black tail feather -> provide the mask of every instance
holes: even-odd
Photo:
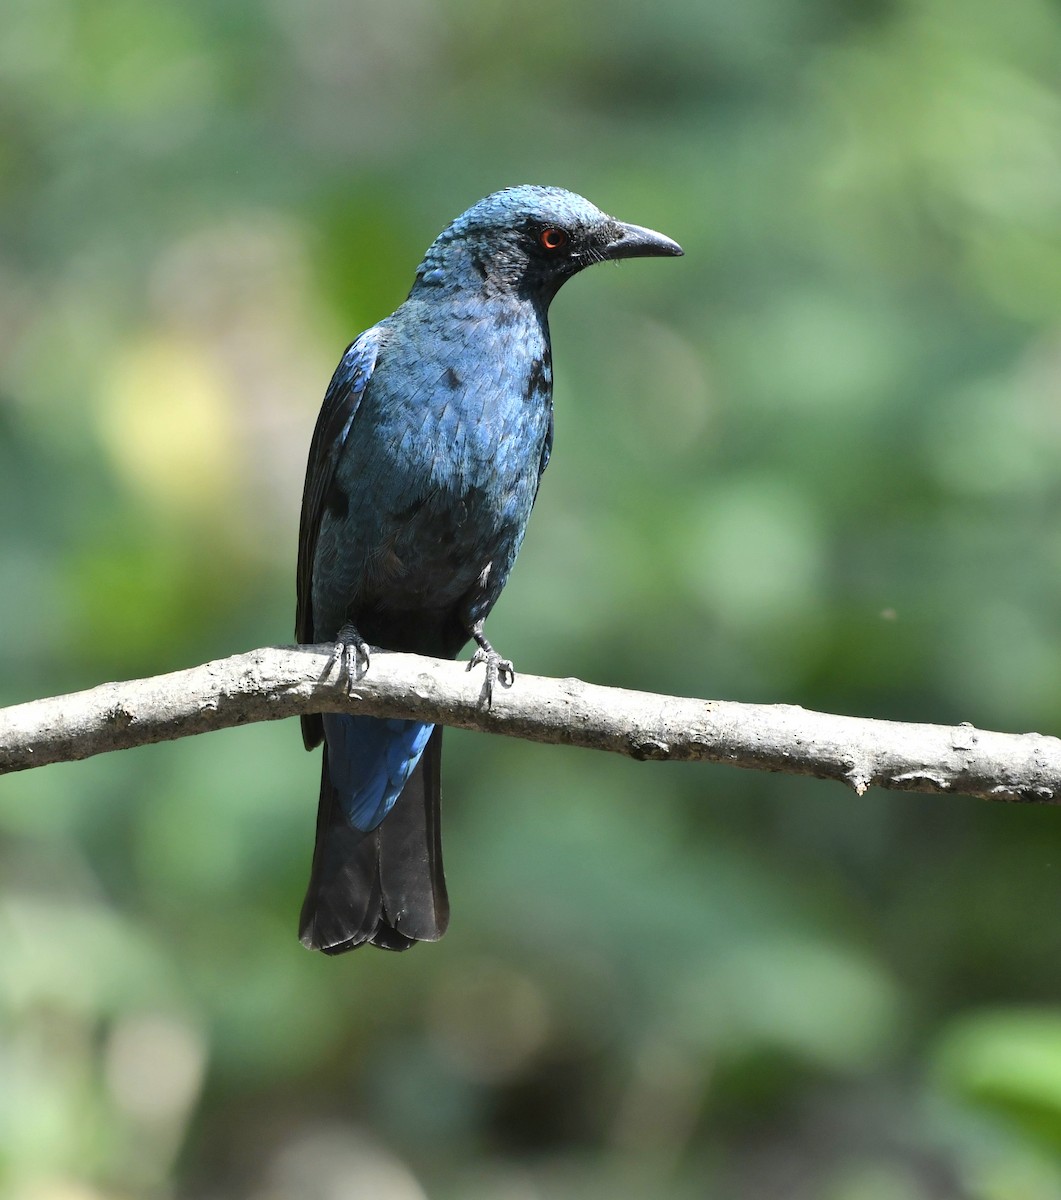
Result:
[[[368,943],[392,950],[405,950],[416,941],[440,939],[448,925],[449,909],[442,860],[440,832],[440,790],[441,728],[436,726],[415,769],[390,813],[377,829],[365,834],[352,828],[344,816],[328,772],[328,747],[325,743],[316,838],[310,882],[300,918],[300,938],[305,946],[335,955]]]

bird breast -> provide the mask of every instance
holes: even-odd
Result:
[[[350,562],[349,589],[360,597],[408,607],[456,603],[483,579],[500,592],[520,543],[534,500],[551,408],[551,367],[547,339],[537,322],[470,322],[450,324],[448,337],[389,338],[339,464],[337,483],[350,500],[321,533],[321,551],[332,545],[337,562]]]

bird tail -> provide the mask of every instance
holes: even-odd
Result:
[[[311,876],[300,919],[300,938],[305,946],[336,955],[366,943],[393,950],[404,950],[418,940],[439,940],[448,925],[449,908],[442,862],[440,831],[440,788],[441,728],[409,721],[388,721],[328,714],[324,717],[325,739],[317,829]]]

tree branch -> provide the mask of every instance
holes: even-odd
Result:
[[[980,731],[967,724],[952,727],[892,722],[819,713],[788,705],[756,705],[673,697],[520,674],[511,689],[495,688],[492,706],[484,705],[482,671],[467,672],[466,664],[377,651],[366,674],[347,693],[330,664],[330,646],[265,648],[163,676],[118,683],[0,710],[0,774],[243,724],[321,711],[343,711],[366,715],[412,717],[442,724],[554,743],[613,751],[643,760],[704,761],[839,780],[862,795],[870,786],[929,793],[959,793],[1002,801],[1057,802],[1061,799],[1061,740],[1053,737]]]

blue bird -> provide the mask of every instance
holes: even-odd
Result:
[[[368,666],[368,646],[454,659],[471,638],[477,646],[472,662],[485,664],[487,690],[512,683],[512,664],[496,653],[484,634],[484,621],[501,593],[516,557],[553,443],[552,372],[547,308],[562,284],[585,267],[605,260],[682,254],[678,244],[656,232],[615,220],[578,195],[554,187],[518,186],[489,195],[460,216],[429,246],[405,303],[349,345],[330,383],[312,438],[303,499],[298,555],[296,638],[301,643],[334,642],[336,660],[349,679]],[[299,931],[303,944],[334,955],[368,942],[393,951],[443,936],[449,917],[439,829],[441,728],[415,721],[324,713],[301,718],[305,746],[324,745],[316,845]]]

